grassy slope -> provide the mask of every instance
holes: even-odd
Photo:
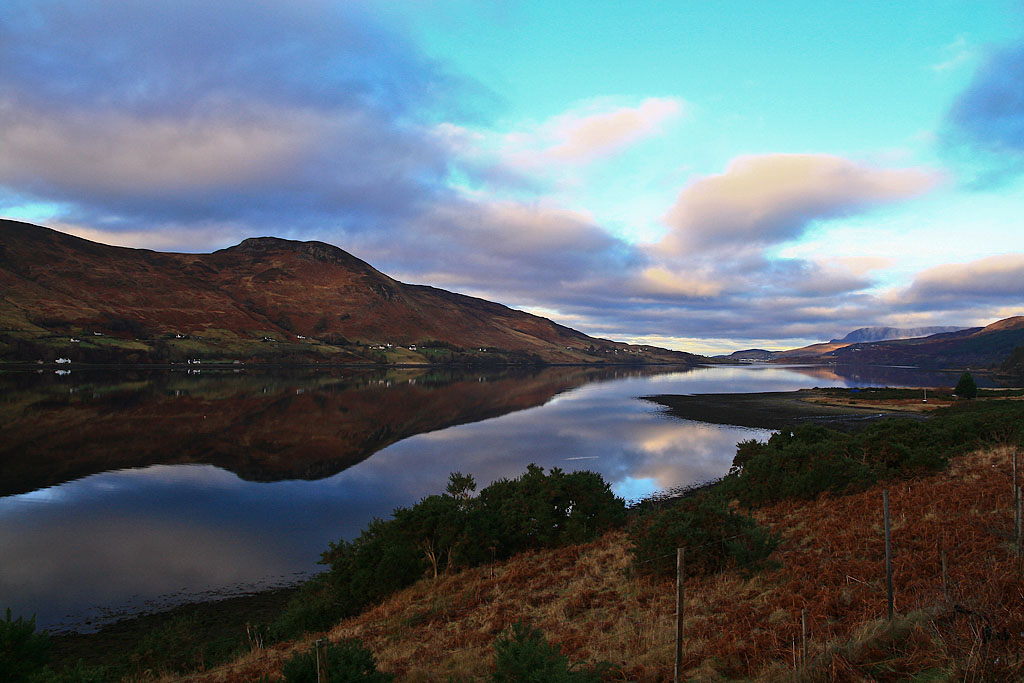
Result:
[[[949,680],[1011,680],[1021,675],[1019,634],[1024,630],[1024,596],[1013,546],[1010,450],[997,447],[957,459],[948,471],[914,482],[889,482],[897,611],[901,616],[891,627],[886,622],[881,486],[846,497],[784,503],[758,511],[756,516],[785,539],[773,557],[781,566],[747,578],[739,567],[714,577],[687,581],[685,675],[690,679],[831,680]],[[640,577],[631,572],[624,533],[615,532],[587,545],[518,556],[505,563],[422,581],[358,617],[342,621],[326,635],[333,640],[359,636],[377,655],[380,668],[408,681],[447,681],[451,677],[480,678],[489,671],[494,637],[520,618],[542,629],[572,659],[611,661],[621,681],[670,681],[673,664],[674,585],[671,580]],[[193,680],[244,681],[275,674],[293,650],[311,646],[308,641],[279,644]],[[809,659],[801,673],[794,673],[794,643],[800,643],[800,610],[807,609]],[[949,557],[950,601],[943,600],[939,543]]]

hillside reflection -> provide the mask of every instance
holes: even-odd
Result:
[[[559,393],[585,383],[668,372],[665,367],[628,369],[567,367],[536,370],[467,373],[424,369],[275,374],[240,372],[144,372],[116,374],[76,371],[70,375],[0,374],[0,420],[4,425],[4,438],[0,450],[0,495],[26,492],[105,471],[159,464],[212,464],[254,481],[326,478],[359,462],[388,445],[414,435],[494,417],[543,404]]]

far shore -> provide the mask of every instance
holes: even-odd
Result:
[[[711,423],[777,430],[805,423],[814,423],[845,431],[854,431],[876,420],[891,417],[921,420],[926,418],[927,411],[952,403],[949,399],[934,398],[927,403],[921,397],[874,400],[866,390],[862,395],[846,392],[837,395],[836,389],[804,389],[789,392],[737,393],[645,396],[641,399],[665,406],[667,414],[684,419]]]

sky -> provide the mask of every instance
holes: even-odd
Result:
[[[983,325],[1024,311],[1024,3],[1018,1],[676,2],[393,0],[220,0],[6,0],[0,4],[0,214],[108,244],[168,251],[209,252],[257,235],[328,242],[358,256],[394,278],[479,296],[544,316],[596,336],[709,354],[751,348],[783,349],[836,338],[862,326]]]

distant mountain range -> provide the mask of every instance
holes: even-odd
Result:
[[[1020,347],[1024,347],[1024,315],[1001,320],[984,327],[966,328],[902,328],[868,327],[855,330],[842,339],[784,351],[771,351],[755,349],[734,352],[722,358],[740,361],[834,363],[861,365],[903,365],[927,368],[942,368],[1001,369],[1006,373],[1017,367],[1010,359],[1016,348],[1015,359],[1020,357]],[[907,335],[924,331],[922,336],[908,338]]]
[[[852,331],[841,339],[832,339],[832,343],[838,342],[853,343],[872,342],[913,338],[924,337],[942,333],[960,331],[963,327],[941,326],[931,326],[929,327],[907,328],[883,327],[865,327]]]
[[[0,359],[132,363],[224,360],[241,362],[422,363],[462,362],[475,363],[691,363],[708,359],[685,353],[594,338],[552,321],[485,300],[430,287],[400,283],[339,248],[320,242],[301,242],[269,237],[246,239],[238,245],[209,254],[180,254],[107,246],[23,222],[0,220]]]

